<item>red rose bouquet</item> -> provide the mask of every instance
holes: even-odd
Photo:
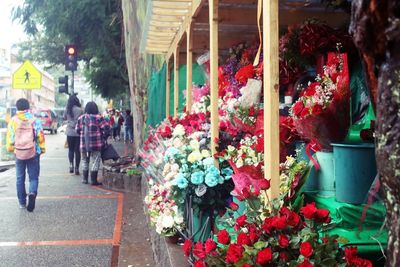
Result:
[[[280,208],[275,214],[262,219],[260,217],[243,215],[236,219],[233,226],[234,232],[229,232],[224,229],[219,231],[213,239],[208,239],[205,243],[199,242],[192,244],[191,240],[186,241],[184,247],[185,255],[189,256],[194,266],[235,266],[239,267],[264,266],[372,266],[371,262],[357,256],[357,248],[350,247],[343,250],[339,248],[340,239],[336,236],[320,236],[319,229],[330,222],[329,211],[317,208],[314,202],[301,208],[299,214],[285,207]]]
[[[322,77],[317,76],[316,82],[312,83],[302,92],[301,96],[292,107],[291,112],[296,129],[301,136],[315,144],[318,150],[331,150],[330,142],[338,142],[343,140],[346,136],[350,121],[350,116],[349,112],[350,104],[349,75],[347,63],[347,54],[328,53],[327,66],[324,67],[324,73]]]

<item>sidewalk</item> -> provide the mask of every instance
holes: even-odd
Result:
[[[154,261],[153,253],[151,246],[149,231],[143,208],[143,202],[141,192],[124,192],[124,203],[122,220],[121,243],[119,251],[118,267],[143,267],[148,266],[155,267],[156,265]],[[126,156],[133,156],[132,144],[126,144],[122,141],[111,141],[111,143],[118,152],[121,157]],[[117,266],[114,259],[113,267]]]

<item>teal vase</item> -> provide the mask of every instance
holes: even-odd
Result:
[[[375,146],[371,143],[352,144],[340,143],[333,143],[334,160],[334,173],[336,181],[336,201],[354,204],[361,204],[365,203],[368,193],[377,173],[375,153]]]
[[[333,157],[333,153],[331,152],[321,152],[319,151],[314,154],[320,166],[320,170],[317,173],[318,195],[325,197],[331,197],[335,195],[335,183]]]

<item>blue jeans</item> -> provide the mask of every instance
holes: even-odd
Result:
[[[125,141],[133,141],[133,127],[128,125],[129,126],[125,125]]]
[[[39,178],[40,166],[40,156],[36,155],[33,159],[23,160],[16,159],[16,184],[18,200],[20,205],[25,205],[27,196],[25,186],[26,168],[29,176],[29,193],[33,193],[37,196]]]

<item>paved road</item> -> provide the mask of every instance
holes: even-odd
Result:
[[[69,174],[68,170],[67,151],[63,146],[65,139],[65,134],[51,135],[47,133],[46,138],[47,153],[41,157],[41,171],[39,181],[39,191],[35,209],[33,213],[19,209],[15,186],[15,170],[11,169],[0,174],[0,267],[29,266],[35,267],[78,266],[109,267],[112,259],[118,257],[118,253],[114,253],[120,240],[123,203],[123,194],[108,191],[81,183],[81,177]]]

